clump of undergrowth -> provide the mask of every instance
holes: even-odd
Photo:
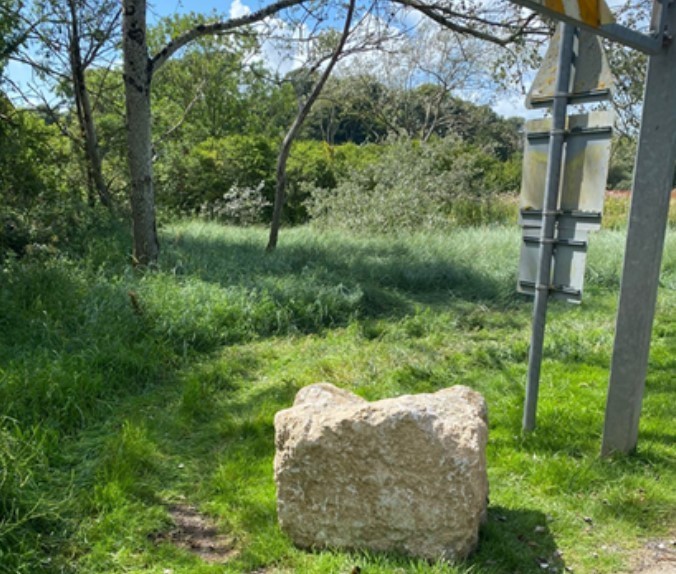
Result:
[[[49,448],[54,445],[47,433],[37,425],[29,428],[22,427],[16,420],[3,416],[0,420],[0,573],[25,573],[41,570],[49,573],[58,561],[59,545],[63,541],[61,529],[63,522],[62,514],[66,509],[68,493],[57,493],[45,484],[52,470],[49,458]]]
[[[393,234],[404,231],[435,230],[449,230],[459,226],[502,224],[516,220],[515,192],[519,186],[521,163],[519,153],[503,161],[488,148],[469,144],[453,136],[423,142],[404,139],[391,142],[375,161],[361,168],[352,170],[332,188],[309,187],[307,206],[311,220],[320,227]]]

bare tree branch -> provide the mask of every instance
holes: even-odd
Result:
[[[216,22],[211,24],[199,25],[169,42],[163,49],[150,59],[150,73],[151,75],[165,63],[172,55],[192,41],[201,36],[212,34],[222,34],[238,28],[258,22],[284,9],[301,4],[306,0],[279,0],[258,11],[238,18],[234,18],[226,21]]]
[[[440,4],[428,4],[421,0],[390,0],[393,2],[416,10],[443,26],[460,34],[475,37],[500,46],[505,46],[528,34],[543,34],[542,30],[530,28],[530,24],[535,20],[535,15],[530,15],[522,22],[507,22],[491,21],[465,13],[460,13]],[[477,27],[469,25],[471,23],[477,24],[485,28],[491,27],[508,30],[510,32],[507,36],[501,37]],[[468,23],[460,24],[456,20]]]
[[[83,64],[85,68],[88,68],[96,59],[100,57],[102,51],[106,44],[105,42],[92,42],[92,43],[88,52],[83,59]],[[120,8],[109,21],[105,30],[103,31],[102,36],[106,38],[110,38],[113,37],[115,28],[119,25],[119,23],[122,12]]]

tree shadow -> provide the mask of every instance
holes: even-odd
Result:
[[[549,529],[547,516],[540,511],[527,509],[514,509],[498,506],[489,506],[487,520],[480,530],[480,539],[477,552],[470,558],[470,564],[478,566],[483,570],[497,572],[520,572],[524,574],[547,571],[564,572],[565,565],[562,553],[558,550],[555,540]]]
[[[227,287],[266,290],[279,300],[291,297],[298,286],[288,282],[294,280],[305,287],[342,286],[349,290],[359,289],[363,294],[360,309],[366,316],[396,315],[409,313],[411,303],[428,303],[441,295],[470,301],[487,302],[500,306],[512,305],[518,299],[514,293],[516,262],[513,277],[491,275],[473,268],[470,262],[460,261],[457,257],[434,250],[421,251],[398,240],[388,244],[381,240],[359,242],[347,240],[341,244],[323,241],[295,242],[278,247],[274,253],[266,253],[258,242],[238,235],[199,236],[178,234],[166,239],[163,267]]]
[[[239,393],[233,388],[233,395],[225,402],[211,401],[209,408],[196,417],[187,417],[181,411],[179,402],[164,411],[165,420],[157,420],[156,438],[162,437],[158,444],[164,459],[170,461],[180,460],[186,474],[180,478],[173,468],[165,468],[166,476],[155,477],[164,486],[175,481],[170,489],[193,493],[190,503],[211,505],[227,524],[231,519],[247,531],[247,538],[281,536],[277,525],[276,498],[268,496],[275,491],[272,479],[272,458],[275,454],[273,413],[291,404],[300,386],[292,380],[282,384]],[[564,571],[565,564],[548,525],[548,519],[543,512],[527,509],[514,509],[496,505],[489,507],[486,521],[481,528],[478,548],[465,563],[457,565],[459,572],[520,572],[524,574],[546,571]],[[371,561],[397,568],[420,567],[424,562],[392,554],[373,556],[356,552],[354,560],[367,570]],[[241,549],[240,559],[245,561],[249,558],[246,546]],[[150,504],[166,504],[171,502],[148,498]]]

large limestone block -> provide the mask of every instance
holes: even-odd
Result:
[[[456,386],[431,394],[408,395],[371,403],[325,382],[301,389],[292,408],[278,412],[275,418],[276,439],[275,474],[278,497],[278,514],[281,527],[298,546],[309,548],[355,548],[399,552],[432,560],[443,559],[455,560],[466,556],[476,547],[479,526],[486,511],[488,488],[485,455],[487,436],[486,404],[480,394],[464,386]]]

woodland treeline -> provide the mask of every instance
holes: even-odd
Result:
[[[28,250],[50,251],[87,241],[85,231],[113,218],[132,221],[134,262],[145,265],[158,259],[156,212],[162,221],[178,216],[203,217],[236,224],[317,224],[369,231],[386,231],[501,221],[511,216],[502,199],[519,191],[523,121],[499,117],[487,104],[521,81],[520,71],[535,55],[553,26],[519,10],[466,5],[457,12],[447,5],[406,1],[367,5],[306,5],[300,0],[286,0],[237,15],[175,14],[148,25],[145,2],[101,0],[46,0],[25,4],[17,0],[0,0],[0,64],[4,69],[0,91],[0,249],[20,257]],[[631,139],[618,147],[611,176],[611,187],[626,187],[631,174]],[[640,77],[640,59],[615,52],[615,63]],[[32,82],[22,82],[5,68],[12,60],[32,69]],[[269,56],[272,45],[295,62],[276,70]],[[621,94],[628,118],[635,82],[628,82]]]

